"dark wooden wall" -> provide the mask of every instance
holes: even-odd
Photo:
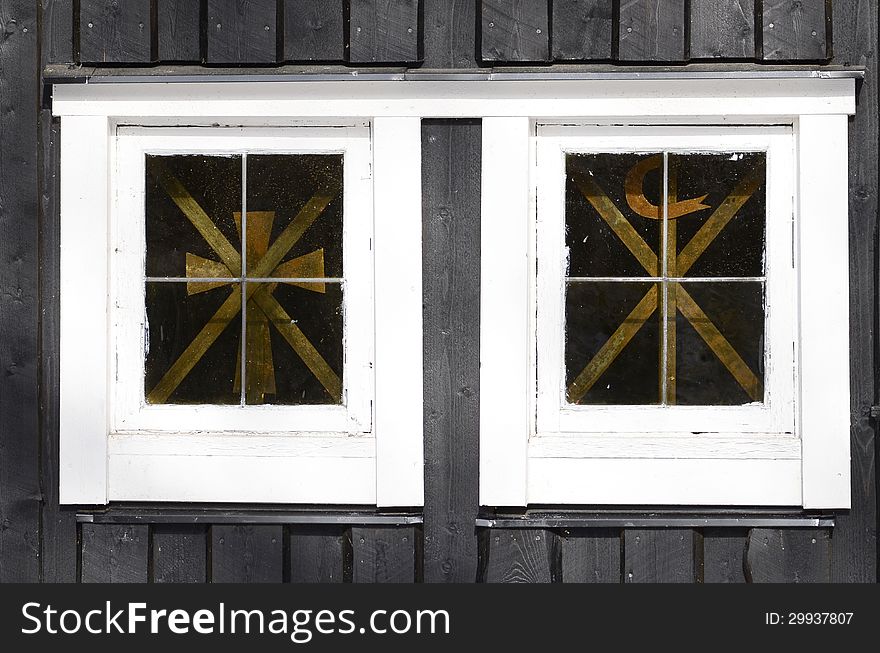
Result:
[[[0,581],[235,582],[327,581],[332,582],[744,582],[877,581],[875,417],[876,373],[878,177],[877,0],[827,1],[807,0],[177,0],[0,0],[0,497]],[[207,523],[76,523],[74,510],[58,506],[58,127],[41,95],[40,72],[47,64],[89,65],[95,74],[149,67],[156,74],[239,66],[301,71],[387,66],[450,69],[522,65],[601,70],[634,65],[701,68],[721,61],[751,66],[799,64],[864,66],[868,70],[850,132],[850,174],[853,509],[838,517],[835,529],[474,529],[477,512],[479,293],[480,122],[476,120],[427,120],[423,122],[423,203],[425,327],[425,504],[423,526],[308,525]]]

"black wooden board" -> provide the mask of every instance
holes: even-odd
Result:
[[[82,524],[81,579],[83,583],[144,583],[148,581],[149,526],[143,525],[127,525],[93,524]]]
[[[746,546],[747,529],[704,529],[703,534],[703,583],[745,583],[744,557]]]
[[[671,61],[681,61],[686,59],[686,14],[686,0],[629,0],[620,5],[619,28],[619,60],[626,61],[656,62]]]
[[[277,59],[277,5],[275,0],[207,0],[207,24],[205,29],[207,42],[206,60],[210,64],[258,64],[275,63]]]
[[[423,58],[425,68],[448,69],[474,68],[478,65],[475,49],[476,37],[476,22],[475,17],[479,0],[434,0],[424,3]]]
[[[813,583],[830,581],[830,562],[831,532],[826,529],[788,529],[784,530],[752,529],[747,539],[745,559],[745,573],[747,581],[757,583]]]
[[[614,9],[612,0],[554,0],[552,6],[552,58],[557,61],[573,60],[577,61],[608,60],[612,59],[613,41]]]
[[[345,55],[344,16],[343,2],[339,0],[284,0],[284,57],[285,61],[303,62],[307,61],[334,62],[342,61]]]
[[[483,0],[481,14],[480,49],[483,62],[544,62],[550,60],[549,35],[550,29],[548,3],[543,0]]]
[[[290,583],[343,583],[351,572],[351,535],[349,530],[339,526],[320,526],[298,526],[290,528],[288,549],[289,555]]]
[[[558,572],[556,535],[551,531],[539,529],[498,529],[489,531],[486,535],[488,540],[487,559],[483,561],[483,581],[490,583],[550,583]]]
[[[755,0],[690,0],[690,59],[751,59],[755,58]]]
[[[282,583],[284,574],[283,529],[280,525],[216,525],[211,527],[211,581],[217,583]]]
[[[420,60],[419,0],[350,0],[349,51],[349,61],[353,63],[403,63],[416,62]]]
[[[478,507],[479,413],[479,333],[480,285],[481,122],[473,120],[424,120],[422,126],[423,250],[424,317],[425,476],[424,577],[427,582],[475,582],[477,571],[477,539],[474,525]]]
[[[150,0],[80,0],[80,60],[84,63],[144,63],[152,61],[152,33],[151,4]]]
[[[694,562],[694,531],[686,529],[661,529],[639,530],[625,530],[624,541],[624,581],[632,583],[691,583],[696,581],[696,572]]]
[[[353,583],[411,583],[415,581],[416,555],[416,529],[412,527],[381,526],[383,527],[353,527],[351,533],[353,554]]]
[[[201,59],[201,3],[190,0],[156,0],[157,4],[158,59],[162,61],[196,62]]]
[[[622,541],[620,531],[615,529],[584,529],[563,532],[560,538],[561,558],[561,581],[568,583],[621,583],[621,555]]]
[[[75,61],[73,47],[74,43],[73,20],[74,4],[73,0],[41,0],[42,10],[42,60],[43,64],[71,63]]]
[[[207,578],[207,552],[208,546],[207,527],[199,525],[157,525],[152,528],[152,553],[153,583],[204,583]]]
[[[826,0],[764,0],[763,5],[762,28],[763,56],[764,60],[824,60],[828,54]],[[848,4],[850,0],[846,1],[837,5]]]

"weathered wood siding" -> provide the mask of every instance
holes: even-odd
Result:
[[[754,582],[877,581],[875,406],[878,402],[876,348],[878,187],[877,0],[830,2],[819,0],[259,0],[0,0],[0,321],[0,581],[224,582]],[[419,527],[213,523],[76,523],[74,510],[58,504],[58,125],[41,99],[39,72],[46,64],[83,64],[99,68],[157,66],[157,73],[187,69],[305,64],[293,70],[314,70],[316,65],[460,69],[521,64],[606,70],[615,64],[704,66],[708,63],[865,65],[868,79],[860,85],[858,111],[850,127],[850,176],[853,507],[830,529],[574,529],[476,530],[479,385],[480,122],[476,120],[425,120],[422,129],[425,331],[425,524]]]

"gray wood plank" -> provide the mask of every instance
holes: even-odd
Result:
[[[81,546],[82,574],[82,583],[147,583],[148,577],[149,526],[143,525],[87,524],[82,524],[82,539]]]
[[[201,23],[201,3],[190,0],[157,0],[158,60],[163,61],[196,62],[201,59]]]
[[[483,0],[481,12],[480,52],[483,62],[544,62],[550,60],[548,3],[541,0]]]
[[[856,115],[850,120],[849,141],[849,216],[851,285],[850,289],[851,397],[851,444],[852,501],[850,511],[837,516],[833,537],[831,572],[833,582],[877,582],[877,495],[875,422],[869,415],[877,393],[875,374],[876,356],[865,355],[875,351],[874,325],[880,288],[876,274],[876,240],[874,236],[878,212],[878,117],[878,65],[876,51],[878,32],[878,2],[871,0],[852,0],[834,3],[834,63],[841,65],[861,65],[866,67],[867,81],[860,85]]]
[[[556,565],[552,564],[556,553],[556,536],[549,530],[515,530],[500,529],[488,531],[489,546],[484,575],[485,583],[552,583]]]
[[[690,11],[690,58],[697,59],[725,58],[730,59],[755,59],[755,0],[691,0]]]
[[[481,122],[472,120],[425,120],[422,124],[422,168],[424,265],[424,319],[425,475],[424,576],[426,582],[475,582],[477,571],[477,539],[474,524],[478,508],[479,412],[479,318],[480,298],[480,254]]]
[[[217,583],[279,583],[283,581],[283,528],[279,525],[216,525],[211,527],[211,581]]]
[[[151,0],[80,0],[80,60],[84,63],[146,63],[152,61],[151,42]]]
[[[415,579],[416,530],[411,527],[386,527],[354,527],[351,532],[353,552],[353,583],[412,583]]]
[[[826,0],[765,0],[763,4],[762,34],[763,48],[763,60],[818,60],[825,59],[828,53],[826,14]]]
[[[752,529],[747,539],[745,576],[748,582],[761,583],[813,583],[830,581],[831,536],[830,531],[823,529],[792,529],[784,530]]]
[[[419,0],[350,0],[349,61],[353,63],[407,63],[420,61]]]
[[[41,0],[42,8],[42,65],[50,64],[71,63],[75,62],[73,48],[74,39],[73,34],[73,0]]]
[[[252,64],[275,63],[277,59],[276,25],[277,9],[275,0],[207,0],[207,48],[206,59],[209,64]]]
[[[39,360],[39,268],[37,244],[39,240],[39,177],[41,173],[38,156],[39,132],[38,124],[40,47],[37,20],[38,3],[26,0],[14,0],[0,4],[0,23],[3,33],[0,39],[0,198],[0,377],[0,545],[0,582],[37,582],[39,578],[40,521],[39,446],[40,439],[38,382]]]
[[[152,530],[153,583],[205,583],[207,576],[206,560],[208,544],[206,527],[199,525],[187,525],[170,524],[154,526]]]
[[[621,532],[613,529],[585,529],[566,532],[561,537],[561,569],[562,583],[621,583]]]
[[[693,583],[696,579],[694,560],[694,531],[687,529],[665,529],[637,530],[633,529],[624,531],[624,581],[631,583]]]
[[[348,548],[350,535],[346,528],[335,526],[297,526],[291,527],[289,535],[290,581],[296,583],[343,583],[346,575],[346,549]]]
[[[345,55],[344,18],[343,5],[342,1],[312,0],[284,0],[284,60],[289,61],[317,61],[330,62],[342,61]]]
[[[621,0],[620,9],[618,58],[623,61],[659,62],[664,61],[681,61],[686,58],[685,27],[685,0]]]
[[[478,65],[475,48],[476,38],[476,7],[478,0],[433,0],[423,5],[425,27],[423,36],[424,58],[424,67],[441,69],[458,68],[473,68]]]
[[[744,559],[747,529],[705,529],[703,533],[703,579],[705,583],[745,583]]]
[[[613,0],[554,0],[552,16],[552,47],[554,60],[609,60],[612,56],[613,32]]]

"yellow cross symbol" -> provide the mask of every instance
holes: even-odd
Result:
[[[678,201],[674,175],[670,175],[667,212],[666,267],[668,278],[682,278],[748,200],[762,184],[765,169],[761,165],[752,170],[714,211],[680,252],[676,252],[676,218],[710,207],[701,203],[707,197]],[[675,404],[676,355],[675,316],[680,311],[753,402],[763,399],[762,383],[728,341],[679,282],[667,283],[666,314],[660,318],[667,323],[667,343],[665,377],[659,380],[667,387],[667,403]],[[570,403],[576,403],[583,398],[659,307],[659,284],[653,284],[646,294],[568,387],[567,398]],[[579,190],[651,277],[659,276],[661,269],[659,258],[589,174],[575,170],[572,177]],[[646,201],[641,186],[645,173],[660,166],[662,157],[656,156],[641,161],[628,173],[625,185],[627,202],[636,213],[654,219],[661,219],[660,210]]]
[[[248,403],[261,403],[265,394],[275,392],[275,380],[269,335],[269,323],[275,327],[335,401],[341,400],[341,380],[307,338],[273,295],[277,283],[253,283],[263,278],[323,278],[323,249],[282,263],[283,259],[339,192],[338,188],[316,192],[273,243],[269,242],[275,212],[247,212],[247,268],[245,278],[253,281],[245,285],[247,327],[246,350],[246,394]],[[181,183],[160,164],[155,171],[158,182],[218,256],[219,262],[188,253],[186,258],[187,292],[191,295],[233,283],[242,276],[242,257]],[[148,403],[164,403],[241,310],[243,293],[234,287],[232,292],[147,396]],[[324,282],[294,282],[289,283],[317,292],[325,292]],[[197,278],[228,278],[232,281],[198,281]],[[235,389],[240,389],[240,358],[235,381]],[[234,215],[241,236],[241,213]]]

